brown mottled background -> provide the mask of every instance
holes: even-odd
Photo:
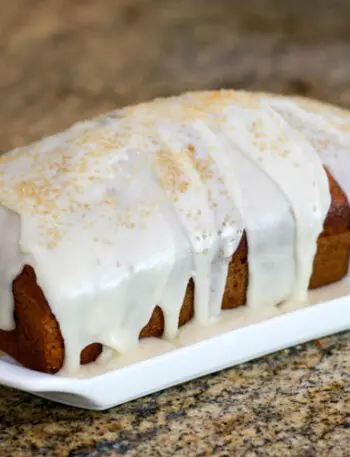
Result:
[[[0,0],[0,152],[60,130],[76,121],[125,104],[192,89],[227,88],[247,88],[308,95],[350,107],[350,0]],[[29,395],[0,387],[0,457],[30,457],[39,455],[65,457],[147,456],[294,457],[350,457],[350,331],[272,355],[165,391],[102,413],[81,411],[35,398]]]
[[[272,90],[277,92],[306,94],[350,106],[350,2],[345,0],[100,0],[0,0],[0,152],[64,128],[76,120],[94,115],[118,106],[151,98],[157,95],[174,94],[185,90],[228,87]]]

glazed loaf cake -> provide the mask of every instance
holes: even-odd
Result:
[[[83,364],[94,361],[106,346],[123,353],[136,346],[139,338],[150,337],[176,338],[178,327],[193,319],[204,325],[210,324],[221,310],[243,305],[253,308],[279,305],[287,300],[305,300],[308,287],[315,288],[340,280],[347,272],[350,250],[350,181],[350,115],[345,111],[313,101],[231,91],[186,94],[116,111],[93,121],[78,124],[65,132],[0,157],[0,192],[2,241],[0,281],[0,348],[27,367],[52,374],[63,368],[72,374]]]

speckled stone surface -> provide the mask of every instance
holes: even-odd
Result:
[[[188,90],[227,87],[258,89],[287,93],[301,93],[350,107],[350,2],[343,0],[294,1],[286,0],[84,0],[3,0],[1,4],[0,27],[0,152],[64,128],[73,122],[125,104]],[[350,332],[295,348],[192,382],[102,413],[76,410],[0,387],[0,456],[29,457],[39,455],[66,457],[134,456],[311,457],[350,457]]]
[[[26,457],[39,455],[81,457],[117,456],[194,456],[249,457],[264,456],[327,457],[350,456],[350,332],[277,353],[276,354],[133,402],[105,412],[89,412],[58,405],[7,389],[0,389],[0,456]]]

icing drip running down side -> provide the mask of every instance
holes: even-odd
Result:
[[[350,117],[340,110],[317,113],[317,105],[308,105],[305,101],[245,92],[223,91],[191,93],[125,108],[93,120],[80,123],[64,132],[44,139],[28,147],[14,150],[0,158],[0,214],[3,245],[0,250],[0,282],[0,329],[9,330],[14,327],[11,283],[26,263],[30,264],[59,324],[65,344],[64,372],[74,374],[79,369],[81,349],[96,341],[111,349],[123,353],[137,347],[140,330],[146,325],[156,305],[163,310],[165,321],[164,339],[173,340],[177,335],[179,315],[188,283],[192,277],[195,284],[195,319],[203,326],[214,322],[220,312],[229,263],[245,231],[248,242],[249,277],[247,305],[253,308],[271,307],[290,299],[305,300],[317,243],[330,203],[328,183],[322,163],[326,164],[350,198],[350,189],[346,177],[350,175],[349,134]]]

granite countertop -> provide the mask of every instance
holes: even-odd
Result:
[[[101,113],[117,106],[192,89],[231,87],[304,94],[350,107],[350,3],[346,0],[313,2],[281,0],[215,0],[113,0],[87,1],[57,0],[12,0],[2,3],[0,21],[0,152],[62,129],[77,120]],[[39,455],[80,457],[115,456],[258,456],[333,457],[350,455],[350,331],[287,350],[101,413],[77,410],[0,387],[0,456],[26,457]]]
[[[350,333],[332,337],[298,347],[194,381],[104,412],[90,412],[62,406],[8,389],[0,389],[0,455],[22,457],[42,455],[50,456],[95,457],[123,455],[133,457],[139,456],[266,457],[328,457],[349,456],[350,430],[349,402],[350,386]]]

